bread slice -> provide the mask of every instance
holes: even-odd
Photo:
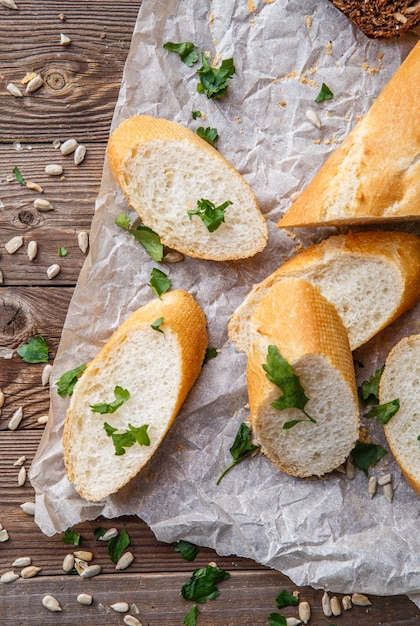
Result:
[[[362,32],[369,38],[387,38],[402,35],[420,23],[420,3],[416,0],[393,0],[385,2],[382,0],[370,0],[367,2],[364,0],[331,0],[332,4],[340,10],[355,23]]]
[[[144,224],[160,235],[162,243],[189,256],[219,261],[252,257],[266,246],[268,234],[266,222],[259,208],[255,195],[243,177],[217,150],[191,130],[169,120],[147,116],[138,116],[123,121],[111,135],[108,143],[107,154],[112,172],[131,206],[135,209]],[[203,199],[209,200],[217,207],[229,200],[232,204],[225,209],[223,223],[211,233],[197,215],[189,217],[188,212],[197,209],[197,202]]]
[[[387,357],[384,370],[381,377],[379,391],[379,400],[381,404],[391,401],[398,398],[400,403],[400,408],[384,427],[387,440],[393,454],[407,480],[416,493],[420,496],[420,442],[418,438],[420,434],[420,333],[402,339],[396,344]]]
[[[229,337],[241,351],[248,352],[250,347],[250,321],[255,310],[261,300],[273,286],[288,276],[302,277],[318,286],[322,294],[334,304],[347,330],[352,351],[365,343],[378,332],[415,304],[420,297],[420,239],[414,235],[402,232],[370,231],[333,236],[302,251],[286,262],[264,280],[253,288],[233,314],[229,323]]]
[[[65,421],[63,441],[65,467],[69,479],[83,498],[96,502],[117,491],[132,479],[145,465],[159,446],[200,372],[208,342],[204,313],[191,295],[181,289],[168,292],[137,310],[120,326],[89,364],[75,387]],[[117,455],[112,439],[105,433],[104,422],[124,433],[131,426],[138,427],[148,424],[149,446],[136,444],[126,448],[124,455]],[[111,415],[91,411],[91,405],[112,402],[116,385],[129,390],[130,398]],[[159,330],[150,325],[163,317]]]
[[[375,101],[368,112],[325,163],[277,224],[281,228],[318,226],[420,219],[420,125],[418,121],[420,117],[420,41],[410,53]]]
[[[324,298],[317,287],[302,279],[288,278],[272,287],[260,303],[252,318],[252,346],[248,356],[247,379],[252,429],[262,447],[262,451],[282,470],[292,475],[301,477],[320,476],[333,470],[345,461],[357,441],[359,432],[359,411],[353,362],[346,331],[333,305]],[[288,430],[283,429],[284,424],[291,420],[305,418],[304,414],[297,408],[276,409],[270,405],[282,395],[278,387],[269,381],[261,365],[266,362],[268,345],[274,345],[288,362],[299,379],[308,401],[304,409],[317,423],[305,419]]]

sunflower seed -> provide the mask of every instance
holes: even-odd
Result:
[[[23,417],[23,408],[19,407],[13,414],[8,424],[8,429],[13,431],[17,429],[21,422]]]
[[[79,559],[87,563],[92,561],[93,559],[93,553],[88,551],[78,550],[80,551],[76,551],[73,553],[75,558]]]
[[[74,561],[74,566],[78,574],[81,576],[86,569],[88,568],[88,564],[87,562],[82,560],[82,559],[75,558]]]
[[[61,153],[65,156],[70,154],[74,152],[78,146],[78,142],[73,138],[72,138],[65,141],[61,144],[60,149]]]
[[[62,568],[64,572],[70,572],[74,569],[75,559],[73,554],[69,553],[64,557],[63,561]]]
[[[377,476],[371,476],[369,477],[367,490],[370,497],[371,498],[373,498],[375,494],[376,494],[378,481],[376,477]]]
[[[124,613],[128,612],[129,608],[129,607],[128,603],[124,602],[118,602],[111,605],[110,605],[113,610],[117,612]]]
[[[288,617],[290,618],[286,618],[286,626],[298,626],[302,623],[301,620],[298,619],[294,617]]]
[[[165,262],[172,263],[176,263],[184,260],[184,255],[178,251],[172,250],[167,253],[164,256],[162,260]]]
[[[88,578],[93,577],[97,575],[101,572],[101,566],[97,564],[95,565],[91,565],[87,567],[84,570],[80,575],[83,578]]]
[[[45,212],[53,210],[54,208],[51,203],[47,200],[42,198],[38,198],[34,200],[33,205],[36,209],[42,212]]]
[[[310,109],[306,111],[305,115],[308,121],[312,124],[319,129],[321,128],[321,121],[319,117],[316,112]]]
[[[0,581],[4,583],[8,583],[13,582],[19,578],[19,575],[16,574],[12,571],[7,571],[0,576]]]
[[[25,579],[31,578],[37,575],[41,569],[41,568],[36,566],[30,565],[31,566],[24,567],[21,571],[21,577]]]
[[[15,236],[6,243],[5,246],[6,251],[10,254],[14,254],[23,244],[23,237],[21,236]]]
[[[45,172],[47,175],[54,176],[58,176],[63,174],[63,167],[59,164],[50,164],[45,167]]]
[[[135,603],[132,603],[130,606],[130,611],[139,615],[140,611]]]
[[[65,46],[66,46],[70,45],[71,41],[70,37],[62,33],[60,35],[60,45]]]
[[[35,513],[35,503],[30,501],[28,501],[21,504],[20,507],[26,514],[31,515],[33,516]]]
[[[23,465],[19,470],[18,475],[18,486],[22,486],[25,484],[26,480],[26,469]]]
[[[110,528],[100,537],[99,538],[100,541],[107,541],[112,538],[116,537],[118,534],[118,530],[115,528]]]
[[[9,540],[9,536],[7,530],[4,528],[3,527],[0,531],[0,542],[5,542]]]
[[[86,253],[89,245],[89,239],[88,234],[84,231],[82,231],[78,233],[78,245],[80,249],[83,253]]]
[[[121,570],[125,569],[133,562],[134,558],[133,554],[130,552],[125,552],[120,558],[116,564],[115,569],[117,570]]]
[[[26,567],[30,565],[31,565],[31,557],[19,557],[21,558],[17,558],[12,564],[12,567]]]
[[[37,191],[41,193],[43,192],[43,188],[39,185],[38,184],[31,181],[27,181],[26,183],[26,187],[33,190]]]
[[[38,418],[37,421],[39,424],[43,425],[47,424],[49,417],[48,415],[43,415]]]
[[[6,7],[9,8],[17,10],[18,8],[14,0],[0,0],[0,4],[1,4]]]
[[[23,97],[23,94],[19,88],[13,83],[9,83],[6,87],[6,88],[9,93],[15,97]]]
[[[0,285],[3,284],[4,280],[3,274],[1,270],[0,271]]]
[[[335,616],[337,616],[341,615],[341,606],[339,601],[337,597],[335,596],[333,596],[330,602],[332,614]]]
[[[15,461],[13,465],[16,466],[21,466],[25,463],[26,459],[26,456],[21,456]]]
[[[351,597],[352,604],[358,606],[369,606],[372,604],[369,599],[365,595],[357,593],[353,593]]]
[[[325,591],[322,597],[322,606],[323,612],[325,616],[330,617],[332,614],[331,603],[330,598],[327,592]]]
[[[383,492],[386,499],[390,502],[392,502],[394,493],[392,483],[385,483],[387,484],[383,485]]]
[[[52,370],[52,365],[50,364],[46,364],[43,369],[41,377],[42,386],[44,386],[48,385],[50,378]]]
[[[77,601],[79,604],[86,605],[91,605],[93,601],[93,597],[91,595],[84,593],[82,593],[77,596]]]
[[[391,475],[392,474],[388,473],[384,475],[383,475],[378,478],[378,485],[383,486],[391,482]]]
[[[0,389],[0,408],[2,408],[4,404],[5,398],[5,397],[4,393],[2,389]]]
[[[299,603],[298,608],[299,617],[304,624],[306,624],[310,621],[311,615],[311,611],[309,603],[305,601]]]
[[[52,147],[53,145],[54,149],[56,149],[60,148],[61,144],[60,140],[58,139],[54,139],[52,143]]]
[[[80,165],[84,160],[86,155],[86,147],[83,145],[78,145],[75,151],[74,156],[74,162],[76,166]]]
[[[47,270],[47,275],[48,279],[52,279],[60,273],[61,269],[61,267],[57,264],[52,264]]]
[[[141,622],[136,618],[135,617],[130,615],[126,615],[123,620],[125,625],[128,626],[142,626]]]
[[[59,603],[56,598],[50,595],[47,595],[43,597],[42,601],[42,605],[50,611],[53,612],[61,612],[62,610]]]
[[[38,245],[36,241],[35,240],[31,240],[28,244],[27,251],[27,255],[29,260],[31,261],[35,259],[37,255],[38,249]]]
[[[36,76],[29,81],[26,87],[26,93],[32,93],[39,89],[44,83],[43,79],[41,75],[37,74]]]
[[[349,456],[346,460],[345,465],[346,474],[348,479],[352,480],[355,476],[355,469],[350,457]]]

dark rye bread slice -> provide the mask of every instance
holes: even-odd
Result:
[[[360,30],[369,38],[388,38],[403,34],[417,25],[420,21],[420,0],[401,0],[397,1],[387,0],[330,0],[334,6],[340,10],[355,23]]]

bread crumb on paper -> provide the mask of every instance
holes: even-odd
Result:
[[[304,18],[306,25],[308,31],[311,31],[310,30],[312,26],[313,21],[313,17],[311,16],[304,16]]]
[[[253,12],[255,11],[255,5],[253,1],[254,0],[247,0],[247,7],[248,11]]]
[[[311,86],[317,86],[317,81],[316,81],[313,79],[308,79],[305,72],[300,77],[300,79],[299,79],[301,83],[310,85]]]
[[[325,52],[327,55],[331,55],[332,53],[332,43],[330,40],[326,46]]]
[[[209,16],[209,17],[208,21],[209,25],[213,25],[215,17],[215,14],[213,13],[212,12]]]

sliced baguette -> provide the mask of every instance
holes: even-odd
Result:
[[[411,52],[372,105],[369,111],[327,161],[279,221],[278,226],[283,228],[318,226],[419,219],[420,211],[420,120],[420,41]]]
[[[250,257],[262,250],[266,246],[268,234],[266,222],[259,208],[255,195],[243,177],[217,150],[191,130],[175,122],[148,116],[138,116],[123,121],[110,136],[107,149],[108,160],[113,174],[130,204],[136,211],[144,224],[160,235],[161,240],[164,244],[189,256],[220,261]],[[189,218],[188,211],[196,209],[200,199],[210,200],[217,207],[227,201],[233,202],[224,212],[225,220],[214,232],[210,232],[197,214]]]
[[[167,293],[137,310],[120,326],[90,363],[75,386],[65,423],[63,441],[65,467],[69,479],[83,498],[92,501],[99,501],[123,487],[143,468],[159,446],[201,370],[207,344],[206,320],[202,310],[191,295],[184,291],[176,290]],[[117,457],[112,440],[104,431],[104,422],[125,432],[130,424],[136,428],[148,423],[149,447],[137,444],[127,448],[125,454]],[[115,386],[121,386],[130,392],[129,400],[111,415],[91,411],[91,405],[113,401]],[[153,329],[150,324],[163,317],[160,328],[163,332]]]
[[[420,432],[420,334],[405,337],[397,343],[388,355],[380,381],[379,400],[381,404],[391,401],[398,398],[400,403],[400,408],[384,427],[387,441],[394,456],[408,482],[417,494],[420,495],[420,443],[418,439]]]
[[[318,286],[322,294],[334,304],[347,330],[352,351],[365,343],[378,332],[415,304],[420,297],[420,238],[408,233],[376,231],[333,236],[302,251],[286,262],[264,280],[253,288],[233,314],[229,323],[229,337],[241,351],[248,352],[250,347],[250,322],[253,314],[260,301],[274,285],[288,276],[302,277]]]
[[[302,279],[288,278],[272,287],[260,303],[252,318],[252,346],[248,357],[247,378],[252,428],[265,454],[283,471],[298,477],[320,476],[333,470],[345,461],[358,438],[359,430],[359,413],[354,368],[346,331],[333,305],[324,298],[317,287]],[[275,345],[299,378],[308,400],[305,410],[316,422],[302,421],[288,430],[283,430],[283,425],[290,420],[306,418],[299,409],[293,408],[278,410],[270,405],[281,396],[280,388],[269,381],[261,365],[266,362],[268,345]]]

